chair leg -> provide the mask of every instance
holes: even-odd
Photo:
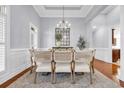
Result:
[[[55,84],[56,82],[56,75],[54,70],[52,73],[52,77],[51,75],[52,79],[52,84]]]
[[[75,84],[75,64],[73,63],[71,63],[71,80],[72,84]]]
[[[51,83],[54,84],[54,76],[52,72],[51,75]]]
[[[94,67],[92,63],[92,67],[93,75],[95,72]]]
[[[94,62],[95,58],[93,57],[92,63],[92,67],[93,75],[95,73],[94,66]]]
[[[73,84],[73,72],[71,70],[71,81]]]
[[[76,72],[72,71],[72,84],[75,84],[75,73]]]
[[[33,71],[33,67],[32,65],[30,72],[31,75]]]
[[[37,73],[37,72],[35,72],[34,82],[36,85]]]
[[[53,84],[57,83],[56,82],[56,74],[54,70],[53,77]]]
[[[33,70],[34,65],[33,67],[33,61],[32,56],[30,57],[31,63],[31,69],[30,74],[32,74]]]
[[[56,82],[56,72],[55,74],[56,67],[56,63],[52,64],[52,76],[51,74],[52,80],[52,84],[55,84]]]
[[[90,65],[90,84],[92,84],[92,70],[91,72],[92,69]]]

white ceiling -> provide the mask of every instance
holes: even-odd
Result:
[[[107,14],[111,12],[113,8],[118,7],[115,5],[66,5],[64,6],[65,11],[64,10],[65,17],[81,17],[85,19],[85,22],[87,22],[91,20],[97,16],[99,14]],[[62,5],[35,5],[33,6],[36,11],[40,17],[62,17],[63,13],[62,7],[63,7]]]
[[[102,11],[101,10],[101,14],[107,14],[111,12],[115,7],[118,7],[115,5],[110,5],[107,7]]]
[[[62,17],[63,12],[62,7],[64,6],[60,5],[37,5],[33,6],[36,11],[39,15],[41,17]],[[91,9],[92,10],[94,6],[92,5],[65,5],[64,8],[65,12],[64,10],[65,17],[86,17],[87,16],[90,11],[91,13]]]

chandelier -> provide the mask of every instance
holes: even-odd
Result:
[[[61,21],[59,21],[58,25],[57,23],[57,28],[64,28],[62,29],[66,28],[70,28],[71,24],[67,21],[65,21],[64,14],[64,5],[62,8],[63,12],[63,16]]]

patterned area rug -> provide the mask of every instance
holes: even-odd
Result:
[[[76,82],[75,84],[71,84],[70,74],[68,73],[61,74],[57,74],[57,80],[56,84],[51,84],[51,78],[50,74],[46,75],[44,75],[40,73],[38,75],[37,79],[37,83],[35,84],[33,83],[34,77],[34,73],[30,74],[29,72],[24,75],[20,78],[18,79],[13,83],[9,86],[7,87],[12,88],[119,88],[120,86],[102,74],[96,70],[94,75],[93,76],[93,84],[90,84],[90,78],[89,73],[84,73],[84,75],[80,74],[76,74]]]

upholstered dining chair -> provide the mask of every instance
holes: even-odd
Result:
[[[52,72],[52,67],[51,63],[52,59],[52,51],[44,50],[46,51],[40,50],[36,50],[38,51],[34,51],[34,55],[35,69],[35,74],[34,83],[36,83],[37,75],[38,72]],[[52,74],[51,75],[52,77]],[[51,77],[51,79],[52,79],[52,78]]]
[[[95,49],[83,49],[85,50],[75,51],[74,55],[75,65],[75,70],[73,71],[78,72],[89,72],[90,74],[90,82],[92,85],[92,73],[94,73],[94,68],[93,64],[95,55]]]
[[[74,66],[74,62],[73,57],[74,59],[74,54],[73,50],[60,50],[57,49],[53,50],[53,64],[54,62],[53,67],[54,71],[53,69],[53,73],[54,77],[53,75],[54,80],[53,78],[55,84],[56,82],[56,73],[58,72],[62,72],[66,73],[67,72],[71,73],[71,80],[73,84],[74,82],[74,70],[73,72]]]

